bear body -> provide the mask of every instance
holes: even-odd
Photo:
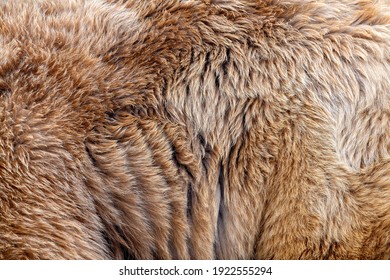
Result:
[[[385,259],[390,258],[390,10],[389,1],[343,0],[302,1],[286,0],[195,0],[105,1],[101,0],[0,1],[0,259]]]

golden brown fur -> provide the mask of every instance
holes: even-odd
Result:
[[[291,0],[217,0],[83,1],[79,0],[33,1],[2,0],[0,4],[0,259],[102,259],[109,258],[166,259],[379,259],[390,258],[390,6],[388,1],[348,0],[295,1]]]

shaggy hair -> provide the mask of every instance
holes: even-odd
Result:
[[[390,5],[389,0],[299,0],[144,0],[114,1],[92,0],[1,0],[0,5],[0,259],[253,259],[390,259]]]

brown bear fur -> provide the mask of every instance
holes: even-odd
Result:
[[[59,0],[0,1],[0,259],[93,259],[122,258],[151,259],[390,259],[390,1],[346,0],[297,1],[291,0],[151,0],[147,1]]]

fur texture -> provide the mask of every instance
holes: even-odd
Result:
[[[148,1],[58,0],[1,0],[0,5],[0,259],[93,259],[122,258],[151,259],[390,259],[390,1],[346,0],[295,1],[291,0],[152,0]]]

